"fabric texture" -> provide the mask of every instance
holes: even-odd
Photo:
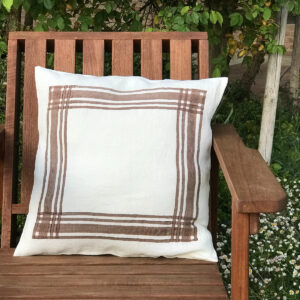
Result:
[[[122,256],[176,257],[202,259],[212,261],[217,260],[210,233],[207,229],[211,136],[210,121],[220,101],[227,83],[227,78],[185,81],[171,80],[150,80],[140,77],[128,77],[112,76],[100,77],[66,73],[36,67],[35,72],[38,101],[38,119],[39,141],[35,164],[34,183],[27,220],[19,243],[14,255],[19,256],[42,254],[84,254],[88,255],[111,254]]]

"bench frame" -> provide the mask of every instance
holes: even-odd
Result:
[[[13,226],[16,214],[28,214],[28,207],[33,183],[34,161],[38,143],[37,120],[37,103],[34,79],[34,65],[46,66],[46,51],[55,52],[54,69],[69,72],[75,72],[75,51],[83,51],[83,73],[101,76],[104,71],[104,49],[112,50],[112,75],[133,75],[133,51],[141,51],[141,75],[150,79],[162,79],[162,51],[170,51],[170,79],[191,79],[192,69],[191,62],[192,52],[198,53],[199,69],[199,79],[209,78],[208,40],[205,32],[181,33],[170,32],[154,33],[116,33],[50,32],[46,33],[30,32],[11,32],[9,36],[8,47],[6,121],[0,129],[0,178],[4,180],[0,184],[0,194],[3,187],[2,208],[2,228],[1,247],[5,249],[15,246]],[[232,125],[216,125],[213,130],[213,138],[210,207],[210,222],[209,226],[215,243],[217,224],[217,190],[219,165],[223,172],[232,197],[232,271],[231,275],[232,291],[232,299],[240,300],[248,299],[249,249],[249,234],[257,233],[259,213],[276,212],[285,208],[285,193],[263,159],[257,151],[245,147]],[[21,201],[17,204],[18,170],[18,151],[20,107],[20,80],[22,53],[25,53],[24,67],[23,128],[21,187]]]

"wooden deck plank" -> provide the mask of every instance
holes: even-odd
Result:
[[[191,276],[191,275],[170,274],[170,275],[116,275],[104,275],[100,276],[88,275],[69,275],[65,276],[61,275],[27,276],[22,275],[14,277],[13,281],[12,276],[0,275],[0,286],[5,287],[44,287],[57,286],[61,287],[66,286],[98,286],[100,285],[105,286],[128,285],[136,286],[145,285],[156,285],[160,286],[165,285],[172,285],[189,286],[198,285],[221,286],[223,285],[221,278],[221,276],[216,276],[216,274],[199,274]]]
[[[75,72],[75,40],[55,40],[55,48],[54,65],[54,69],[58,71],[68,72],[73,73]]]
[[[209,53],[208,49],[209,47],[208,40],[199,40],[199,46],[198,59],[199,79],[202,79],[209,78]]]
[[[23,131],[22,154],[22,163],[21,186],[21,204],[28,207],[34,182],[34,166],[38,144],[39,135],[38,132],[38,103],[35,82],[35,66],[40,66],[44,67],[46,63],[46,39],[41,39],[39,40],[26,40],[25,45],[25,55],[24,78],[24,90],[23,113]]]
[[[191,39],[207,39],[207,32],[155,32],[151,33],[147,32],[32,32],[20,31],[18,32],[9,32],[9,39],[63,39],[61,40],[75,39],[73,40],[79,39],[84,40],[89,39],[93,40],[100,39],[112,40],[116,39],[118,40],[123,39],[127,40],[130,39],[134,39],[138,40],[143,39],[159,39],[163,40],[176,39],[182,39],[186,40]]]
[[[170,40],[170,79],[181,80],[190,80],[192,76],[191,52],[191,40]]]
[[[129,76],[133,75],[133,40],[113,40],[112,43],[112,75],[125,76]]]
[[[194,299],[217,299],[219,298],[224,299],[224,287],[218,286],[210,287],[212,286],[162,286],[152,285],[150,286],[94,286],[93,288],[89,287],[79,287],[75,289],[73,286],[65,287],[55,287],[57,286],[49,287],[14,287],[10,288],[6,287],[0,287],[0,294],[4,297],[8,297],[36,299],[36,298],[40,299],[44,297],[50,297],[54,299],[73,299],[85,297],[88,299],[114,298],[121,299],[128,297],[141,299],[145,294],[148,297],[158,298],[177,297],[198,297]]]
[[[84,40],[83,43],[83,74],[99,76],[103,76],[104,74],[104,40]]]
[[[142,40],[141,43],[141,76],[145,77],[152,80],[158,80],[162,79],[162,41],[160,40]]]
[[[213,273],[218,274],[219,272],[216,265],[168,265],[167,267],[163,265],[142,265],[144,266],[136,265],[93,265],[93,267],[85,265],[81,266],[73,265],[69,266],[63,265],[42,265],[44,266],[36,265],[31,266],[25,265],[2,265],[0,271],[0,275],[71,275],[83,275],[126,274],[130,275],[131,274],[202,274]]]
[[[15,179],[17,167],[17,158],[18,150],[17,152],[16,142],[18,139],[18,125],[16,121],[18,118],[18,110],[16,109],[19,105],[19,96],[20,92],[19,85],[19,65],[20,58],[17,41],[9,40],[8,43],[7,70],[6,104],[5,137],[4,165],[3,168],[3,187],[2,218],[2,224],[1,247],[4,248],[9,248],[11,243],[11,223],[12,203],[15,199],[16,193],[16,181]]]

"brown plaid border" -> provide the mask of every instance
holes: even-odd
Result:
[[[197,240],[197,228],[194,223],[198,216],[198,205],[201,176],[199,160],[202,120],[202,116],[207,91],[194,89],[172,88],[159,88],[130,91],[121,91],[99,87],[74,86],[54,86],[49,88],[49,98],[47,116],[47,139],[45,155],[45,169],[42,188],[37,217],[33,233],[33,239],[73,239],[81,238],[123,240],[146,242],[188,242]],[[176,131],[176,158],[177,180],[173,215],[164,216],[158,215],[114,214],[87,212],[63,212],[62,208],[67,166],[67,133],[68,115],[72,109],[130,110],[135,109],[155,109],[173,110],[177,114]]]

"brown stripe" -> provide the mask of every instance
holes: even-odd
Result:
[[[180,110],[177,110],[176,127],[176,173],[177,175],[176,186],[175,203],[173,217],[172,223],[173,221],[172,228],[171,238],[173,241],[176,234],[175,231],[177,215],[178,206],[179,190],[180,181],[179,156],[179,149],[180,145],[179,136],[179,130],[180,114]],[[181,88],[180,95],[178,105],[179,107],[181,104],[182,94],[183,90]]]
[[[190,109],[175,108],[169,107],[168,108],[156,106],[138,107],[140,106],[135,107],[131,107],[113,108],[104,107],[94,106],[69,106],[68,109],[82,109],[84,108],[89,109],[93,109],[112,110],[127,110],[146,109],[154,109],[173,110],[179,110],[184,112],[188,112],[197,114],[201,114],[204,112],[202,111],[197,111]],[[50,110],[55,110],[62,109],[58,106],[54,107],[48,109]]]
[[[56,214],[57,213],[48,212],[44,212],[42,213],[38,213],[38,215],[42,215],[46,216],[51,215],[61,215],[59,216],[67,215],[82,216],[80,215],[94,216],[98,216],[117,217],[122,217],[127,218],[125,217],[140,218],[166,218],[173,219],[173,216],[163,215],[152,215],[132,214],[118,214],[104,213],[84,212],[60,212]],[[177,216],[176,218],[178,219],[179,217]]]
[[[182,182],[181,180],[182,188],[182,192],[181,194],[180,205],[179,217],[180,223],[182,219],[183,207],[185,199],[184,197],[185,191],[185,176],[186,178],[185,169],[184,155],[185,149],[185,129],[186,115],[184,112],[182,115],[181,135],[182,142],[180,143],[182,144],[181,151],[181,160],[182,178]],[[180,227],[180,224],[177,224],[178,229],[177,234],[177,240],[178,242],[181,235],[182,235]],[[183,97],[183,100],[185,104],[187,100],[187,93],[185,93]]]
[[[187,192],[186,203],[186,207],[184,215],[184,220],[187,216],[189,218],[193,218],[194,212],[193,214],[194,206],[194,198],[196,179],[196,172],[194,160],[195,149],[195,145],[196,123],[196,115],[194,114],[190,114],[188,118],[187,131],[187,155],[188,173]]]
[[[54,201],[54,211],[56,214],[57,210],[57,207],[59,194],[60,190],[61,182],[62,171],[63,157],[63,151],[62,146],[63,148],[62,134],[63,116],[64,112],[62,109],[60,112],[60,121],[58,127],[59,125],[59,143],[60,159],[58,163],[58,170],[59,168],[58,175],[58,181],[56,191],[56,195]],[[61,98],[61,104],[64,105],[66,93],[66,87],[65,87],[62,93]]]
[[[129,226],[119,226],[95,224],[60,224],[60,233],[100,233],[117,234],[140,235],[164,236],[168,236],[171,235],[172,227],[163,227]],[[194,230],[189,226],[187,226],[182,229],[182,235],[186,237],[192,236]]]
[[[183,88],[164,87],[159,88],[141,89],[137,90],[123,91],[109,88],[97,86],[84,86],[74,85],[70,85],[71,89],[78,89],[78,88],[82,89],[86,89],[105,90],[120,93],[120,94],[125,93],[147,92],[149,91],[149,92],[157,90],[172,90],[180,92]],[[192,89],[192,88],[188,90],[190,90],[193,92],[198,93],[203,92],[201,93],[206,93],[206,90],[196,89]],[[63,85],[61,86],[52,86],[55,88],[60,89],[64,87]]]
[[[60,203],[59,207],[59,211],[60,213],[62,212],[62,208],[64,192],[66,178],[67,162],[67,130],[68,112],[69,100],[71,96],[72,90],[70,86],[69,87],[66,97],[66,103],[67,109],[65,110],[64,123],[64,134],[63,138],[64,148],[64,167],[62,183],[62,189]],[[58,219],[58,223],[56,235],[58,236],[60,229],[60,222],[61,214]]]
[[[173,242],[173,240],[171,239],[157,239],[135,238],[113,237],[105,236],[88,236],[78,235],[76,236],[63,236],[51,237],[35,236],[34,239],[46,239],[44,238],[53,239],[104,239],[111,240],[128,241],[143,242],[160,243]],[[191,242],[191,239],[187,238],[184,238],[180,241],[183,242]]]
[[[50,112],[51,111],[47,110],[46,128],[46,145],[45,158],[44,173],[42,189],[39,205],[38,212],[42,211],[41,210],[41,206],[44,195],[46,182],[47,170],[48,153],[49,143],[48,141],[49,137],[49,116]],[[52,95],[51,88],[49,88],[49,92],[48,107],[49,109],[49,105]]]
[[[132,223],[151,224],[161,224],[170,225],[174,223],[171,221],[160,221],[144,220],[138,219],[132,220],[128,220],[104,219],[84,218],[64,218],[60,216],[59,219],[61,221],[84,221],[99,222],[118,223]],[[38,217],[36,221],[49,222],[51,221],[51,217]],[[189,226],[192,224],[193,220],[188,221],[186,220],[182,220],[182,223],[187,226]]]
[[[167,92],[163,92],[153,93],[153,91],[150,93],[137,94],[123,95],[118,95],[109,93],[101,92],[96,92],[83,90],[81,91],[73,91],[72,96],[72,98],[77,99],[81,98],[85,99],[89,99],[108,100],[116,102],[124,101],[151,100],[178,100],[179,94],[180,93]],[[201,98],[198,92],[195,96],[190,99],[194,101],[193,102],[197,104],[201,104],[200,101]],[[60,99],[53,99],[52,103],[54,103],[58,101]],[[189,91],[185,89],[186,93]]]
[[[51,205],[55,188],[55,182],[57,171],[57,137],[58,115],[58,111],[53,110],[51,114],[50,138],[50,167],[48,181],[48,186],[45,199],[44,206],[44,211],[51,211]]]
[[[122,103],[122,104],[114,102],[113,103],[109,103],[100,101],[78,100],[71,100],[67,103],[72,104],[90,104],[99,105],[116,106],[137,105],[171,105],[176,106],[178,105],[178,101],[176,98],[175,102],[149,102],[151,101],[145,102],[134,102]],[[202,106],[200,106],[197,104],[189,104],[185,103],[180,106],[182,108],[186,109],[191,108],[198,111],[202,110]],[[65,108],[65,105],[58,101],[56,101],[51,103],[49,107],[56,107]]]

